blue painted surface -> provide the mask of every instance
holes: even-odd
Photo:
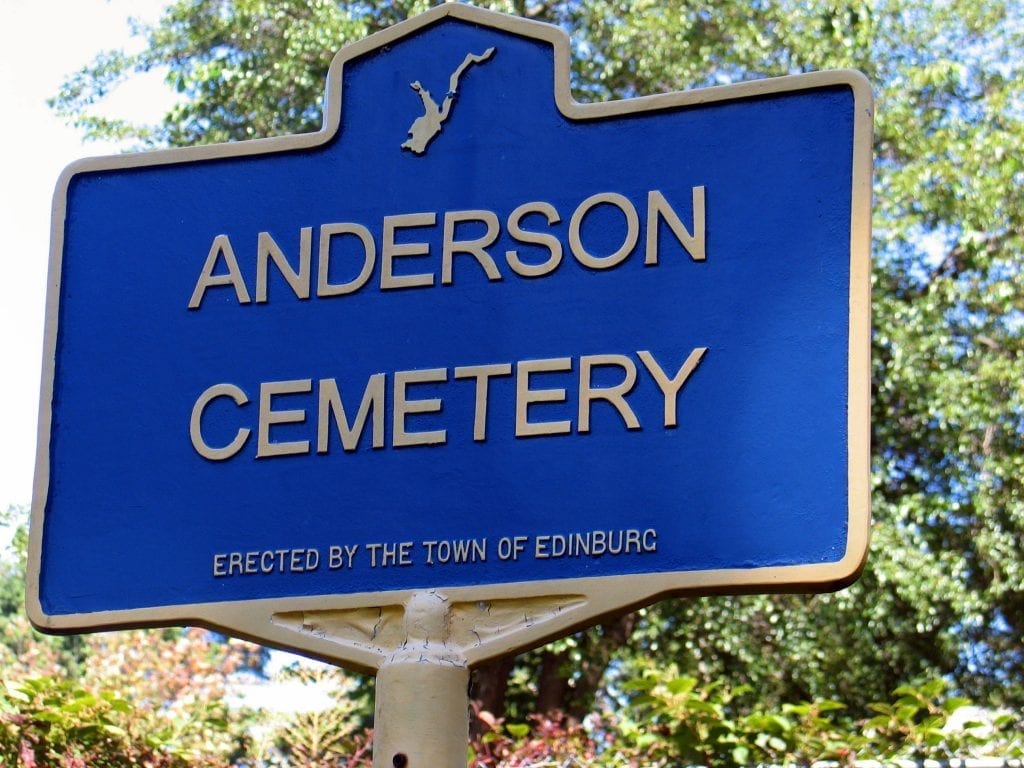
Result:
[[[346,66],[341,128],[336,140],[317,150],[78,174],[69,186],[40,593],[43,610],[52,615],[208,602],[576,577],[836,562],[846,549],[848,297],[853,95],[843,87],[586,122],[565,120],[553,104],[551,51],[548,45],[448,19]],[[374,280],[353,296],[299,301],[272,269],[268,303],[239,306],[232,288],[210,288],[198,312],[186,308],[214,236],[228,234],[253,298],[257,232],[268,231],[295,263],[300,228],[332,222],[361,222],[380,240],[383,215],[484,208],[504,219],[519,204],[536,200],[552,203],[563,216],[550,230],[566,245],[562,266],[544,278],[522,279],[503,260],[508,247],[541,261],[544,252],[503,238],[490,248],[504,279],[492,283],[469,256],[456,256],[453,286],[440,286],[441,227],[401,233],[401,241],[428,240],[430,256],[400,259],[396,272],[434,272],[435,287],[381,292]],[[567,387],[569,402],[531,407],[532,420],[572,419],[573,435],[514,438],[515,378],[492,379],[487,442],[473,442],[473,382],[414,386],[413,398],[442,397],[443,413],[410,417],[411,430],[448,429],[446,446],[396,448],[389,447],[344,453],[335,435],[328,454],[316,455],[316,393],[278,397],[274,408],[307,408],[307,423],[274,426],[272,440],[312,440],[311,455],[256,459],[256,433],[260,382],[334,377],[351,415],[370,374],[403,370],[503,362],[572,356],[574,372],[536,375],[533,387]],[[661,264],[645,268],[641,247],[614,270],[589,271],[568,250],[569,215],[583,199],[598,192],[624,193],[644,215],[646,191],[660,189],[689,224],[691,187],[707,190],[707,260],[694,263],[663,226]],[[580,354],[632,355],[641,375],[628,399],[644,429],[628,432],[610,405],[595,404],[591,434],[576,434],[576,381]],[[657,530],[657,553],[537,560],[528,551],[515,563],[497,558],[499,538],[621,529]],[[453,114],[422,157],[398,149],[421,106],[408,84],[418,79],[440,99],[463,56],[493,45],[497,55],[464,74]],[[254,430],[240,455],[219,463],[200,458],[189,441],[189,415],[199,393],[217,382],[235,383],[251,400],[242,408],[220,399],[207,411],[203,430],[211,444],[225,444],[240,426]],[[214,577],[215,553],[317,547],[322,563],[315,572]],[[649,349],[672,373],[698,345],[710,350],[678,397],[679,427],[662,427],[662,397],[633,354]],[[486,538],[489,557],[474,564],[427,566],[421,541]],[[595,253],[609,253],[622,239],[621,219],[605,210],[589,220],[583,239]],[[368,568],[367,543],[415,542],[409,566]],[[361,545],[356,567],[330,571],[325,562],[330,545]]]

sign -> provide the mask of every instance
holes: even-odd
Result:
[[[489,606],[491,636],[509,634],[499,615],[515,616],[526,644],[669,593],[832,589],[855,578],[865,555],[868,525],[870,94],[862,75],[832,72],[597,104],[579,104],[569,95],[569,42],[554,28],[449,3],[341,51],[329,71],[324,129],[316,134],[81,161],[64,172],[56,192],[29,591],[30,617],[47,631],[194,622],[361,666],[374,666],[374,621],[419,592],[439,589],[454,606]]]

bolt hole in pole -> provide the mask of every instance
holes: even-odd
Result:
[[[373,768],[466,768],[469,730],[468,668],[428,662],[387,664],[378,671],[375,698]]]
[[[378,670],[376,677],[373,768],[466,768],[469,725],[468,670],[463,658],[448,645],[448,600],[436,592],[415,593],[405,606],[403,643]]]

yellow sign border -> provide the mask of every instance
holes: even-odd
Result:
[[[869,83],[859,71],[839,70],[759,80],[732,85],[591,104],[574,102],[570,89],[570,40],[558,27],[449,2],[342,49],[333,60],[327,76],[324,125],[320,132],[250,141],[80,160],[63,171],[54,194],[35,482],[31,518],[26,605],[30,621],[42,631],[59,633],[133,627],[198,625],[365,671],[376,671],[391,658],[408,626],[404,617],[425,592],[413,590],[223,602],[53,616],[44,613],[39,597],[43,520],[49,487],[49,452],[63,240],[68,189],[72,177],[84,172],[199,161],[308,149],[330,142],[340,128],[342,75],[346,62],[391,44],[445,18],[455,18],[551,44],[554,54],[554,94],[557,107],[568,119],[584,121],[684,106],[693,106],[831,86],[850,87],[855,104],[850,253],[848,407],[848,484],[847,551],[839,562],[811,565],[663,573],[478,585],[429,590],[429,595],[444,602],[448,623],[444,642],[453,664],[472,666],[511,652],[532,647],[614,614],[674,595],[755,592],[817,592],[840,588],[856,579],[866,560],[870,525],[870,274],[873,101]]]

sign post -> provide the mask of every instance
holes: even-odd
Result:
[[[328,75],[324,128],[315,134],[80,161],[65,171],[55,194],[45,357],[28,589],[28,615],[45,632],[196,623],[379,675],[377,766],[464,763],[466,681],[471,667],[666,596],[719,592],[828,590],[856,579],[865,557],[869,522],[869,269],[871,96],[861,74],[828,72],[598,104],[578,104],[569,93],[569,42],[558,28],[448,3],[340,51]],[[445,743],[391,730],[415,720],[431,734],[456,728],[448,701],[457,690],[459,732]]]

